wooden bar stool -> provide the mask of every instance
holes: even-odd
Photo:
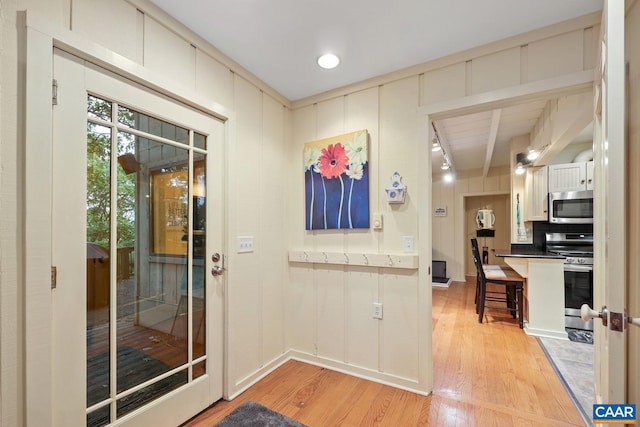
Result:
[[[523,287],[524,279],[520,275],[510,268],[497,265],[482,265],[476,238],[471,238],[472,253],[477,271],[476,296],[476,309],[479,323],[483,322],[484,308],[492,308],[506,310],[511,312],[513,317],[518,319],[520,328],[523,328]],[[493,284],[501,286],[502,290],[487,290],[487,284]],[[505,303],[505,306],[497,305],[487,305],[486,302],[496,302]]]

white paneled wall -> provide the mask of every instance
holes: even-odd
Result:
[[[35,16],[62,32],[70,30],[88,41],[101,46],[141,66],[145,73],[173,83],[172,88],[184,88],[197,93],[211,106],[219,105],[231,115],[231,145],[226,148],[228,173],[226,177],[227,199],[226,213],[228,258],[227,287],[227,311],[229,330],[227,348],[227,394],[233,396],[282,360],[287,348],[285,344],[284,285],[286,281],[287,238],[286,199],[288,158],[286,152],[292,124],[286,99],[271,95],[275,92],[265,85],[257,84],[258,80],[146,0],[121,0],[106,2],[90,0],[73,2],[69,0],[26,0],[22,2],[28,14]],[[237,236],[254,236],[254,252],[239,254],[235,253]]]
[[[434,177],[433,184],[433,206],[445,206],[447,210],[447,217],[436,217],[432,215],[433,233],[433,260],[443,260],[447,262],[447,274],[455,280],[465,281],[465,260],[468,256],[469,244],[465,222],[464,199],[466,197],[496,194],[510,194],[510,174],[509,167],[496,170],[490,170],[488,176],[483,178],[482,170],[471,171],[457,174],[455,182],[451,183],[445,182],[439,175]],[[510,235],[508,233],[506,244],[508,248]]]
[[[594,68],[599,18],[593,15],[493,44],[291,104],[268,87],[145,0],[75,1],[67,0],[0,0],[3,41],[2,56],[17,63],[16,11],[24,10],[58,31],[69,31],[136,63],[148,71],[225,107],[232,113],[232,146],[227,147],[228,171],[227,241],[229,249],[228,298],[227,392],[232,397],[289,355],[422,392],[431,390],[429,337],[431,294],[429,285],[418,281],[419,272],[411,270],[287,263],[287,250],[401,253],[402,236],[413,235],[419,248],[418,224],[430,213],[418,211],[417,189],[430,183],[418,181],[420,163],[416,155],[419,145],[427,141],[417,107],[437,103],[449,103],[486,91],[508,88],[542,79],[572,74]],[[370,138],[370,210],[384,215],[384,230],[324,231],[304,231],[302,149],[304,142],[366,128]],[[6,255],[15,251],[2,251],[2,376],[2,425],[22,425],[21,390],[20,344],[21,326],[6,322],[5,314],[19,314],[21,284],[12,280],[23,260]],[[433,219],[433,258],[446,260],[456,279],[465,269],[458,255],[464,232],[455,224],[458,194],[509,190],[509,174],[497,174],[479,182],[476,176],[460,176],[453,189],[434,177],[433,206],[447,205],[449,216]],[[23,174],[20,157],[6,141],[18,141],[18,119],[8,113],[23,110],[14,74],[16,65],[3,65],[2,85],[2,125],[2,206],[18,206],[20,192],[5,187]],[[384,188],[395,170],[401,173],[408,188],[407,204],[392,207],[384,201]],[[235,238],[249,234],[256,240],[253,253],[235,254]],[[11,209],[2,209],[2,224],[14,231],[20,226]],[[371,318],[372,302],[383,302],[384,319]]]
[[[95,1],[75,1],[72,8],[65,8],[65,1],[53,1],[47,2],[31,0],[40,11],[43,3],[48,3],[52,5],[58,4],[58,10],[63,11],[64,16],[71,15],[71,28],[80,35],[125,57],[139,63],[143,63],[143,52],[153,52],[148,46],[144,46],[144,32],[148,31],[160,37],[149,37],[149,42],[158,44],[173,38],[174,43],[169,45],[170,48],[181,47],[176,45],[175,38],[158,28],[156,21],[148,22],[149,28],[145,28],[144,15],[137,11],[136,7],[126,1],[111,1],[107,2]],[[158,51],[168,53],[169,48]],[[191,64],[184,64],[187,68]],[[175,53],[179,52],[184,49],[179,49]],[[32,7],[28,11],[32,13]]]
[[[290,155],[292,164],[290,180],[294,184],[289,210],[291,221],[291,249],[305,251],[388,253],[402,254],[402,236],[412,235],[418,243],[417,191],[418,187],[418,159],[413,154],[418,138],[417,110],[419,93],[419,77],[411,76],[385,85],[351,93],[294,110]],[[289,346],[299,358],[423,392],[428,391],[428,386],[420,375],[419,328],[419,302],[421,298],[430,300],[430,288],[419,289],[417,271],[374,267],[297,263],[290,264],[287,292],[288,304]],[[302,152],[305,142],[353,131],[366,128],[369,132],[370,213],[382,213],[384,229],[306,231],[304,225],[304,198]],[[404,205],[389,205],[384,197],[384,188],[390,184],[390,177],[396,171],[402,174],[404,183],[408,185],[409,197]],[[372,312],[374,302],[383,303],[383,319],[373,319]]]

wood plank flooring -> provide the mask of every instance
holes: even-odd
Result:
[[[507,312],[487,309],[485,323],[478,324],[474,303],[475,282],[466,282],[453,282],[450,289],[433,289],[433,332],[434,392],[429,396],[423,396],[368,381],[297,361],[289,361],[232,401],[220,401],[187,423],[182,427],[210,427],[223,418],[244,401],[253,400],[310,426],[583,426],[581,417],[534,337],[527,336]]]

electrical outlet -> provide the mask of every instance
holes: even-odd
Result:
[[[373,303],[373,313],[372,317],[376,319],[382,319],[383,317],[383,308],[382,303]]]
[[[237,239],[237,253],[244,253],[253,252],[254,250],[254,241],[253,236],[238,236]]]
[[[413,253],[414,251],[414,237],[412,236],[403,236],[403,251],[406,253]]]

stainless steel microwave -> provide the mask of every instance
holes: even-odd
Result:
[[[593,223],[593,190],[586,190],[584,191],[556,192],[549,193],[549,222],[561,224],[586,224]]]

